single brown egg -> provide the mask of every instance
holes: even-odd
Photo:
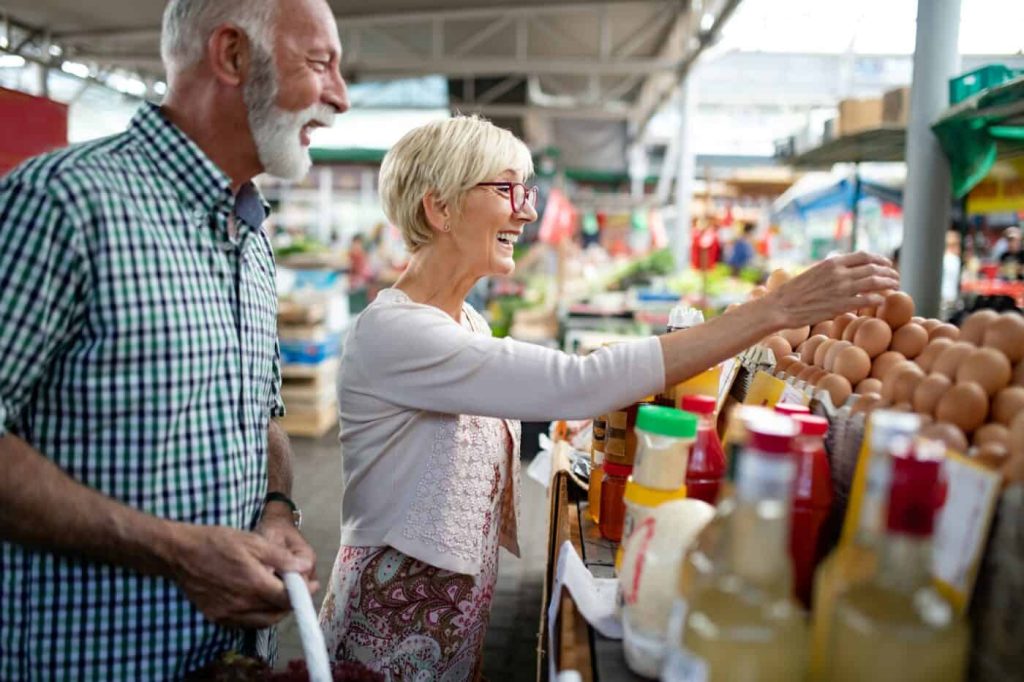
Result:
[[[936,406],[942,397],[952,386],[952,381],[943,374],[932,373],[922,379],[915,388],[912,401],[915,411],[922,414],[934,415]]]
[[[1004,425],[1009,426],[1013,419],[1019,414],[1024,414],[1024,387],[1018,386],[1009,386],[999,391],[996,395],[992,402],[992,416],[998,422]]]
[[[896,390],[897,386],[905,387],[911,385],[916,386],[916,382],[909,379],[905,381],[901,381],[905,375],[913,375],[918,378],[923,377],[923,372],[913,363],[909,361],[904,361],[895,365],[881,378],[882,384],[882,388],[881,395],[884,401],[891,404],[897,402],[895,398]],[[912,395],[912,389],[910,389],[910,395]],[[906,399],[909,401],[909,395]]]
[[[892,401],[897,404],[902,403],[908,403],[913,410],[913,399],[915,390],[925,377],[920,371],[911,370],[902,372],[894,379],[892,391]]]
[[[784,356],[777,361],[776,368],[777,371],[784,371],[791,366],[793,362],[799,360],[799,356],[793,354],[789,354]]]
[[[977,450],[972,458],[983,466],[991,470],[996,471],[1000,470],[1007,462],[1009,455],[1008,449],[1005,444],[991,442],[978,446]]]
[[[987,443],[998,443],[1008,448],[1009,442],[1009,428],[1003,424],[993,423],[987,423],[978,428],[973,435],[972,440],[974,445],[981,446]]]
[[[920,432],[920,437],[928,439],[938,440],[944,443],[950,449],[961,454],[965,454],[968,449],[968,441],[962,430],[953,424],[937,421],[923,427]]]
[[[929,333],[935,328],[944,323],[940,320],[929,318],[917,323],[926,329]]]
[[[857,317],[848,324],[843,331],[842,340],[848,341],[852,342],[857,331],[866,321],[874,318],[862,317]]]
[[[790,275],[784,269],[775,269],[767,278],[765,285],[768,291],[774,291],[791,279]]]
[[[852,385],[856,385],[869,375],[872,367],[871,360],[867,352],[854,345],[842,349],[836,354],[833,364],[833,371],[847,379]]]
[[[999,313],[990,309],[984,309],[973,313],[966,317],[961,327],[959,339],[973,344],[977,346],[981,346],[985,332],[989,324],[999,318]]]
[[[749,300],[755,300],[761,298],[767,294],[768,292],[767,288],[763,286],[756,286],[749,292]]]
[[[942,352],[947,348],[953,345],[954,341],[945,338],[941,338],[929,342],[919,356],[913,360],[926,372],[931,372],[935,361]]]
[[[989,403],[987,394],[981,386],[972,382],[956,383],[942,396],[936,408],[935,415],[937,420],[951,423],[957,426],[966,433],[971,433],[985,422],[988,413]]]
[[[773,335],[764,339],[761,344],[771,350],[776,360],[792,353],[792,347],[784,338],[778,335]]]
[[[828,374],[817,383],[817,388],[821,390],[826,391],[829,395],[833,406],[839,407],[845,404],[852,392],[852,388],[849,381],[843,376],[836,374]]]
[[[882,387],[882,383],[879,379],[873,378],[867,378],[856,384],[855,393],[860,394],[880,394]]]
[[[874,359],[870,376],[874,378],[882,379],[896,364],[906,361],[906,358],[900,353],[896,351],[887,351]]]
[[[814,362],[814,355],[819,345],[829,340],[827,336],[823,335],[814,335],[802,343],[798,349],[801,361],[810,364]]]
[[[952,379],[955,379],[956,373],[962,363],[975,349],[973,345],[963,342],[955,342],[940,353],[931,367],[931,371],[941,373]]]
[[[808,337],[810,330],[810,326],[805,326],[800,328],[784,330],[778,334],[787,340],[792,348],[795,348],[805,341]]]
[[[876,393],[865,393],[859,395],[855,402],[851,405],[851,413],[854,414],[860,412],[869,412],[881,405],[882,401],[881,396]]]
[[[897,330],[910,321],[913,315],[915,307],[913,299],[907,294],[903,292],[893,292],[887,296],[882,304],[878,309],[877,316],[888,324],[892,330]]]
[[[998,319],[991,322],[985,332],[983,342],[984,346],[998,349],[1005,354],[1012,363],[1020,362],[1024,357],[1024,316],[1012,312],[1001,314]]]
[[[850,341],[836,341],[825,353],[823,368],[827,371],[834,371],[834,367],[835,359],[842,350],[854,346]]]
[[[799,360],[794,360],[789,366],[786,370],[786,373],[795,378],[809,366]]]
[[[1024,414],[1019,414],[1013,421],[1010,427],[1010,452],[1006,462],[1000,471],[1003,476],[1005,486],[1024,483]]]
[[[924,350],[929,340],[927,331],[919,325],[908,322],[894,332],[892,340],[889,349],[899,352],[908,359],[914,359]]]
[[[844,313],[834,318],[833,323],[831,337],[835,339],[842,339],[846,327],[858,317],[852,313]]]
[[[856,332],[853,341],[855,345],[865,350],[871,358],[876,357],[887,350],[892,339],[892,331],[886,323],[878,319],[867,319]]]
[[[813,364],[820,367],[824,367],[825,357],[829,350],[834,344],[839,343],[839,341],[834,339],[829,339],[817,346],[813,360]]]
[[[831,319],[826,321],[820,322],[813,326],[811,330],[811,336],[819,335],[823,335],[831,339],[834,323]]]
[[[993,348],[978,348],[968,354],[957,369],[956,376],[957,383],[968,382],[977,382],[990,396],[997,393],[1008,385],[1012,374],[1012,368],[1009,361],[1004,354]]]
[[[955,341],[958,340],[959,334],[959,330],[955,325],[944,323],[935,327],[929,331],[929,340],[933,340],[939,338],[949,338]]]

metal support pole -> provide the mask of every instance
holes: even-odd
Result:
[[[908,165],[904,209],[904,238],[900,261],[903,288],[914,298],[919,315],[936,317],[940,307],[943,252],[945,248],[945,232],[950,228],[951,184],[948,162],[931,130],[931,124],[948,105],[948,79],[956,75],[960,68],[958,41],[961,1],[957,0],[918,0],[916,39],[906,153]]]
[[[859,163],[854,163],[854,181],[851,211],[851,227],[850,252],[857,250],[858,238],[857,234],[859,219],[859,204],[862,192],[862,180]]]
[[[686,270],[689,266],[689,251],[691,240],[691,207],[695,175],[695,159],[694,146],[690,133],[695,107],[694,87],[688,74],[680,84],[678,108],[679,114],[679,128],[678,135],[679,153],[675,200],[676,216],[676,227],[671,231],[670,242],[671,248],[678,270]]]

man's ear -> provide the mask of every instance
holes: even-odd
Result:
[[[446,232],[450,230],[450,225],[451,213],[449,205],[441,199],[435,191],[431,190],[422,199],[422,204],[427,221],[435,231]]]
[[[211,35],[207,44],[207,60],[214,75],[218,81],[226,85],[238,87],[244,83],[249,72],[251,61],[251,46],[249,38],[241,28],[231,24],[225,24],[216,28]]]

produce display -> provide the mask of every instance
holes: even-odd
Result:
[[[904,292],[892,292],[876,310],[864,310],[815,325],[813,329],[789,330],[769,337],[762,342],[777,358],[776,375],[810,391],[826,393],[833,408],[848,406],[855,412],[871,412],[879,407],[918,413],[925,419],[923,434],[941,440],[954,450],[977,458],[987,466],[1001,471],[1007,482],[1020,481],[1024,468],[1024,316],[1013,312],[978,311],[965,319],[962,329],[939,320],[914,317],[914,301]]]
[[[595,420],[595,450],[604,448],[603,485],[590,488],[590,503],[600,505],[603,537],[615,539],[604,526],[624,524],[618,562],[626,663],[635,673],[664,680],[804,679],[817,680],[1000,680],[1017,667],[1020,649],[977,634],[1002,628],[1019,640],[1024,628],[1005,620],[1020,609],[1000,607],[996,590],[1024,584],[1024,559],[1019,550],[1024,504],[1024,314],[983,310],[966,317],[961,326],[916,316],[914,300],[904,292],[890,292],[879,305],[769,336],[737,358],[738,374],[724,374],[718,398],[696,395],[708,387],[692,380],[655,399],[662,407],[630,406],[643,417],[619,420],[616,437],[642,446],[608,458],[611,414]],[[750,294],[756,299],[788,280],[778,270]],[[668,428],[675,410],[698,422],[677,432]],[[976,579],[979,608],[967,611]],[[944,571],[961,556],[957,576]],[[1024,608],[1024,597],[1010,600]]]

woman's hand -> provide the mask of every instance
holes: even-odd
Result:
[[[764,304],[774,307],[784,328],[797,328],[817,323],[858,308],[879,305],[883,299],[882,292],[899,288],[899,276],[888,259],[881,256],[860,252],[825,259],[761,299]]]

